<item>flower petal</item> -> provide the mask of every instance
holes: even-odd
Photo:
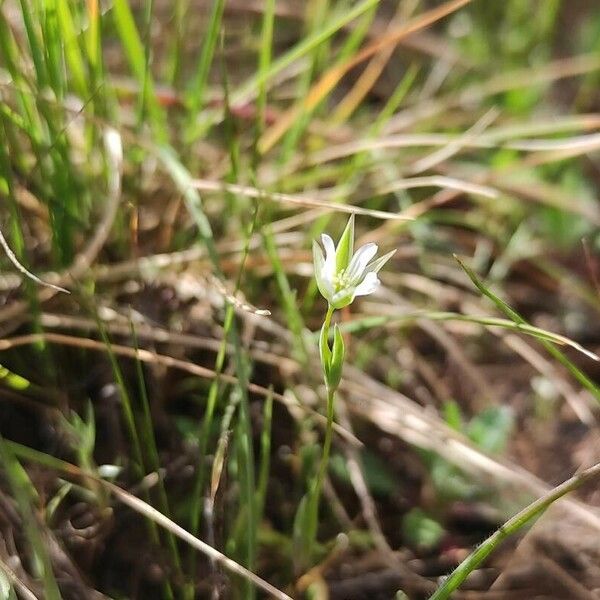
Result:
[[[329,301],[332,297],[333,289],[331,282],[325,275],[325,259],[322,250],[316,241],[313,241],[313,251],[314,273],[318,288],[323,297]]]
[[[321,248],[315,240],[313,240],[312,248],[313,252],[313,260],[315,268],[315,273],[318,274],[321,272],[325,263],[325,259]]]
[[[336,273],[336,249],[332,238],[326,234],[322,234],[321,238],[325,251],[325,256],[324,277],[330,281],[332,286]]]
[[[363,281],[357,287],[355,291],[355,296],[362,296],[370,294],[376,290],[379,286],[380,282],[375,272],[368,272]]]
[[[368,243],[360,248],[354,255],[351,260],[347,270],[346,275],[349,281],[353,281],[355,279],[361,278],[367,265],[377,252],[378,248],[376,244],[372,243]]]

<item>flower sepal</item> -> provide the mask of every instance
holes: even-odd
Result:
[[[342,371],[345,353],[344,341],[340,330],[337,324],[334,327],[333,344],[331,349],[329,346],[329,326],[324,322],[320,336],[319,344],[321,363],[323,367],[325,381],[327,388],[331,391],[335,391],[338,387],[341,380]]]

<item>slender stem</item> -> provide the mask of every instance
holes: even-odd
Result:
[[[323,450],[314,484],[310,496],[310,510],[312,517],[313,531],[310,532],[310,539],[309,548],[314,543],[318,524],[319,504],[320,496],[328,465],[332,439],[334,412],[334,404],[335,390],[327,386],[327,420]],[[325,339],[328,339],[329,329],[334,308],[329,305],[324,321]]]
[[[328,373],[331,354],[328,341],[329,337],[330,325],[332,316],[334,309],[329,305],[320,334],[319,341],[319,351],[320,349],[322,367],[326,386],[328,386]]]
[[[324,442],[323,449],[316,477],[308,495],[308,507],[310,518],[308,531],[307,558],[310,560],[317,533],[319,516],[319,503],[324,480],[327,470],[332,440],[334,409],[334,402],[335,390],[327,388],[327,423]]]
[[[325,318],[324,323],[328,333],[330,325],[332,316],[335,309],[330,305],[328,305],[328,309]]]
[[[327,420],[324,443],[317,479],[315,492],[318,500],[326,472],[329,459],[332,438],[334,411],[334,402],[335,390],[327,386],[327,404],[326,408],[327,416]],[[327,338],[334,308],[329,305],[325,318],[325,324],[327,331]]]
[[[331,446],[333,427],[335,390],[327,389],[327,422],[323,449],[314,491],[317,505],[319,500],[321,491],[327,470]]]
[[[469,555],[446,579],[429,600],[446,600],[463,583],[470,573],[476,569],[504,539],[518,531],[534,518],[542,513],[554,502],[570,492],[578,488],[586,482],[600,476],[600,463],[599,463],[575,475],[536,500],[511,518]]]

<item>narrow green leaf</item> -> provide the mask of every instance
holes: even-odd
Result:
[[[63,41],[60,30],[57,11],[57,2],[61,0],[45,0],[42,2],[38,1],[38,13],[41,17],[42,29],[43,45],[46,61],[46,68],[49,78],[50,83],[58,98],[63,98],[66,91],[66,86],[64,69],[63,64]]]
[[[329,347],[329,343],[328,339],[329,333],[329,327],[327,323],[324,323],[321,329],[319,340],[319,345],[320,357],[326,381],[328,379],[332,353]]]
[[[32,551],[34,568],[43,581],[44,597],[48,600],[61,600],[61,595],[55,577],[49,552],[34,507],[40,501],[37,493],[27,473],[13,453],[11,446],[0,436],[0,463],[4,473],[7,478],[21,516],[27,539]]]
[[[138,84],[140,91],[143,95],[146,107],[159,141],[163,143],[167,141],[166,122],[164,112],[157,99],[152,76],[148,71],[146,48],[141,39],[132,14],[128,0],[114,0],[112,12],[115,23],[125,51],[125,55]]]
[[[213,58],[221,27],[221,22],[225,4],[224,0],[214,0],[212,4],[212,8],[206,30],[203,34],[203,42],[201,52],[197,64],[197,70],[188,94],[188,108],[190,121],[195,119],[197,113],[203,106],[205,91],[209,73]]]
[[[266,399],[263,408],[263,422],[261,436],[261,441],[260,462],[256,495],[257,499],[257,521],[260,523],[263,517],[269,478],[270,462],[273,408],[273,396],[271,392]],[[272,387],[268,388],[272,393]]]
[[[493,302],[499,310],[506,314],[510,319],[516,323],[518,327],[530,327],[523,317],[505,302],[490,290],[479,278],[472,269],[462,262],[458,256],[454,255],[454,257],[479,291]],[[597,402],[600,403],[600,388],[562,352],[549,341],[540,335],[539,338],[540,342],[549,353],[568,369],[575,378],[582,385],[592,394]],[[586,351],[588,356],[597,360],[597,357],[591,353]]]
[[[77,35],[71,11],[71,5],[67,2],[59,1],[57,5],[57,10],[58,20],[64,45],[65,56],[69,69],[69,73],[73,81],[75,89],[81,98],[86,98],[91,94],[88,86],[85,66],[80,46],[78,42]]]
[[[504,540],[522,529],[540,515],[546,511],[549,506],[567,494],[572,492],[588,481],[597,480],[600,475],[600,463],[580,472],[537,499],[511,518],[481,544],[470,554],[460,564],[442,583],[429,600],[449,600],[455,590],[457,590],[472,572],[479,567]]]
[[[237,103],[248,99],[251,94],[255,92],[262,83],[271,79],[296,61],[300,59],[325,40],[332,36],[348,24],[379,3],[381,0],[363,0],[349,10],[347,9],[341,10],[338,16],[329,20],[324,25],[322,29],[303,39],[295,46],[272,63],[268,71],[252,77],[233,95],[232,102]]]
[[[341,379],[343,367],[345,351],[343,337],[338,325],[334,324],[334,338],[327,384],[330,390],[335,390],[339,385]]]
[[[41,41],[37,30],[34,24],[34,18],[37,19],[30,4],[29,0],[20,0],[21,8],[21,12],[31,53],[31,57],[33,61],[35,69],[38,86],[41,90],[47,85],[48,81],[45,62],[43,55]]]

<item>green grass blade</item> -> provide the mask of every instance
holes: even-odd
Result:
[[[263,244],[268,256],[274,272],[288,326],[294,335],[294,353],[297,359],[306,364],[308,360],[308,352],[303,339],[304,321],[298,307],[296,299],[296,291],[292,289],[280,259],[274,237],[269,227],[263,227]]]
[[[443,311],[417,311],[404,313],[401,317],[392,316],[376,316],[360,318],[340,324],[340,330],[349,333],[357,333],[377,327],[411,322],[420,319],[425,319],[439,321],[460,321],[483,325],[489,327],[496,327],[529,335],[541,341],[547,341],[560,346],[569,346],[591,359],[596,361],[600,360],[598,356],[570,338],[526,323],[517,323],[513,320],[487,316],[472,315]],[[318,334],[314,334],[315,340]]]
[[[133,404],[122,371],[115,354],[112,350],[112,345],[108,334],[106,328],[95,307],[90,300],[89,306],[94,318],[103,343],[104,343],[113,374],[120,396],[120,401],[122,415],[132,448],[133,458],[133,468],[139,478],[143,476],[143,470],[144,464],[142,448],[135,421],[133,409]]]
[[[271,443],[273,412],[273,397],[271,393],[264,401],[262,431],[260,441],[260,459],[256,495],[257,513],[256,518],[259,525],[263,517],[268,485],[270,466]]]
[[[168,529],[181,539],[235,575],[240,575],[278,600],[292,600],[290,596],[278,590],[272,585],[233,561],[217,550],[189,533],[146,503],[118,486],[83,471],[70,463],[17,443],[6,441],[5,444],[16,457],[34,462],[64,473],[71,477],[83,477],[87,479],[92,479],[103,485],[118,500],[158,526]]]
[[[59,27],[57,11],[57,0],[37,0],[37,13],[42,16],[42,41],[45,54],[46,70],[48,74],[50,84],[58,98],[62,99],[65,94],[65,76],[63,66],[63,58],[62,41]]]
[[[242,395],[236,431],[236,447],[238,451],[240,487],[240,506],[247,516],[247,528],[241,534],[237,546],[243,548],[241,555],[244,566],[250,570],[254,569],[256,557],[257,534],[258,526],[257,520],[254,452],[252,445],[252,432],[248,398],[245,386],[240,379],[240,390]],[[247,579],[243,580],[244,598],[251,600],[256,597],[255,589]],[[237,370],[238,378],[243,377],[246,384],[245,369],[239,357],[239,366]]]
[[[197,69],[191,86],[187,96],[188,108],[188,115],[190,120],[195,120],[198,111],[202,109],[208,77],[213,60],[216,45],[218,41],[225,4],[225,0],[213,0],[212,7],[207,25],[201,50],[197,63]]]
[[[227,340],[233,324],[234,311],[230,308],[226,313],[223,326],[224,334],[217,356],[214,369],[217,376],[211,383],[207,397],[205,410],[199,432],[198,464],[191,504],[190,531],[195,535],[199,532],[202,510],[202,500],[205,484],[205,477],[204,458],[206,454],[209,442],[210,433],[212,429],[214,416],[220,391],[220,385],[219,376],[222,372],[226,355]]]
[[[168,71],[168,76],[171,83],[175,89],[179,90],[181,80],[185,42],[185,37],[187,30],[186,16],[188,15],[189,7],[189,0],[174,0],[173,16],[174,40],[170,51]]]
[[[0,461],[10,486],[22,519],[28,542],[33,553],[34,570],[42,578],[45,598],[49,600],[61,600],[61,595],[54,574],[50,557],[41,531],[38,525],[38,520],[34,506],[38,499],[35,489],[27,474],[13,453],[11,447],[5,442],[4,438],[0,437]]]
[[[257,90],[261,84],[271,79],[296,61],[308,54],[316,47],[332,36],[348,24],[378,4],[380,0],[363,0],[347,11],[341,11],[339,15],[325,24],[323,28],[302,40],[279,58],[272,62],[271,66],[267,72],[259,74],[251,78],[232,95],[233,104],[246,100],[248,96]]]
[[[192,176],[182,163],[174,150],[171,147],[163,146],[157,149],[157,154],[163,165],[172,178],[183,197],[187,208],[194,220],[198,229],[201,239],[207,250],[213,269],[217,275],[221,275],[221,269],[214,241],[214,237],[210,223],[204,211],[201,198],[194,186]]]
[[[234,349],[234,361],[241,399],[238,421],[236,428],[240,454],[240,458],[243,462],[240,485],[240,493],[248,510],[248,526],[244,532],[245,542],[245,550],[243,554],[243,562],[247,568],[253,568],[256,552],[256,524],[254,500],[255,494],[255,482],[251,424],[246,387],[248,379],[248,368],[244,359],[235,321],[234,306],[227,301],[225,325],[228,329],[222,343],[230,341]],[[201,198],[194,188],[191,176],[172,149],[164,146],[158,149],[158,155],[166,169],[172,177],[183,196],[188,210],[196,223],[200,237],[205,247],[214,272],[219,277],[223,277],[210,223],[203,209]],[[213,392],[208,394],[210,403],[216,402],[218,388],[213,387]],[[244,260],[241,261],[240,276],[243,271]],[[248,242],[246,242],[245,257],[248,250]],[[192,515],[193,519],[199,518],[199,512],[196,516]],[[212,385],[217,386],[216,379]]]
[[[140,421],[140,439],[144,453],[146,471],[160,473],[161,467],[155,436],[146,384],[141,361],[136,358],[135,363],[138,388],[142,410]],[[179,550],[174,537],[171,532],[166,532],[168,549],[179,579],[183,579],[182,565]],[[158,509],[170,519],[172,515],[163,478],[159,476],[157,484]],[[137,336],[134,324],[130,321],[133,345],[137,352],[139,348]]]
[[[48,79],[44,57],[42,50],[42,43],[38,36],[34,21],[39,17],[34,12],[28,0],[20,0],[21,9],[21,13],[23,20],[31,54],[34,65],[38,85],[41,90],[48,84]]]
[[[167,141],[168,136],[166,126],[166,119],[164,112],[157,99],[152,75],[148,71],[148,57],[145,46],[141,39],[132,14],[131,9],[127,0],[114,0],[112,9],[113,17],[131,69],[138,83],[141,95],[144,100],[144,107],[153,125],[154,132],[159,142],[163,143]]]
[[[139,101],[139,105],[140,125],[144,123],[146,119],[146,108],[148,105],[148,93],[154,94],[150,68],[151,60],[151,46],[150,41],[154,2],[153,0],[145,0],[144,4],[143,19],[144,28],[142,41],[144,53],[144,62],[142,88],[142,92]]]
[[[579,488],[586,482],[597,479],[600,475],[600,464],[597,464],[577,474],[532,503],[510,519],[473,551],[445,580],[429,600],[447,600],[460,586],[473,571],[508,537],[516,533],[545,511],[555,502],[567,494]]]
[[[2,58],[2,63],[9,72],[13,82],[17,97],[17,109],[25,121],[27,121],[32,129],[37,130],[39,126],[39,120],[37,117],[37,113],[33,94],[28,93],[28,87],[25,81],[22,70],[19,65],[20,55],[20,51],[15,40],[9,24],[6,19],[2,11],[0,11],[0,55]],[[20,157],[22,152],[18,152],[15,156]],[[4,108],[9,109],[8,104]]]
[[[101,63],[101,51],[100,28],[100,13],[99,0],[89,0],[86,5],[87,9],[88,27],[85,33],[85,46],[88,60],[91,66],[91,72],[95,74]]]
[[[255,136],[255,148],[258,139],[262,133],[265,123],[265,116],[267,104],[267,82],[266,75],[271,67],[275,5],[275,0],[267,0],[265,4],[263,15],[258,66],[258,73],[260,81],[258,89],[257,106],[257,130]]]
[[[134,414],[132,401],[121,369],[119,365],[115,354],[112,350],[112,346],[107,332],[102,321],[94,309],[94,314],[100,335],[104,343],[118,389],[120,394],[122,414],[133,451],[133,469],[139,479],[144,476],[145,456],[141,443]],[[149,520],[148,524],[151,540],[158,545],[159,539],[159,534],[155,523]],[[163,590],[168,600],[173,600],[174,596],[169,579],[163,580]]]
[[[329,37],[313,48],[309,54],[310,66],[300,76],[295,93],[296,97],[304,97],[308,92],[316,74],[320,71],[329,47]],[[286,165],[293,156],[302,135],[310,121],[310,117],[315,111],[309,113],[303,112],[286,134],[281,144],[282,148],[279,160],[282,166]],[[328,0],[321,0],[311,11],[308,35],[315,33],[323,23],[327,22],[329,5]]]
[[[600,388],[582,371],[562,352],[549,341],[540,337],[540,342],[549,353],[565,367],[566,367],[576,380],[592,394],[596,401],[600,404]],[[504,301],[491,291],[468,266],[455,255],[455,258],[462,268],[479,291],[493,302],[499,310],[505,314],[513,321],[519,325],[527,325],[526,320]]]
[[[59,1],[56,7],[61,34],[64,44],[64,51],[66,62],[69,68],[69,75],[72,80],[74,88],[81,98],[89,98],[90,92],[83,54],[80,47],[75,27],[70,5],[66,2]]]

